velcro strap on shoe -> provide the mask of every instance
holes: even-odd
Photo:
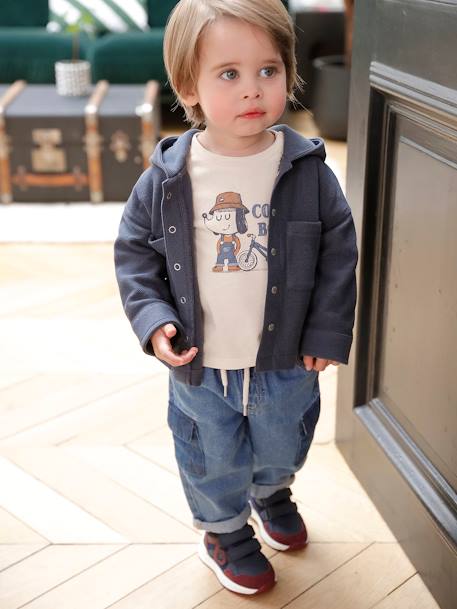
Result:
[[[270,520],[277,517],[288,514],[297,513],[298,509],[295,503],[289,501],[277,504],[272,505],[268,507],[262,509],[260,513],[263,520]]]
[[[259,542],[256,538],[252,538],[237,545],[229,548],[226,552],[227,557],[231,561],[235,561],[255,552],[261,549],[261,546]]]
[[[220,547],[224,549],[232,545],[250,538],[254,536],[255,532],[252,526],[247,524],[240,529],[231,533],[226,533],[218,535]]]
[[[269,506],[280,502],[286,500],[288,500],[292,493],[291,489],[289,487],[287,488],[281,489],[275,493],[273,495],[262,500],[258,500],[262,505]]]

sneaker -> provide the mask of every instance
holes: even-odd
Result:
[[[292,493],[289,487],[278,491],[269,497],[264,499],[260,499],[251,497],[249,501],[252,511],[251,517],[257,522],[260,531],[260,535],[264,542],[274,549],[284,551],[289,549],[293,550],[305,547],[308,543],[306,527],[302,518],[298,512],[297,505],[289,499]]]
[[[213,570],[222,585],[226,588],[236,593],[252,595],[261,593],[271,588],[276,580],[272,565],[260,550],[261,546],[258,540],[254,537],[255,531],[251,525],[247,524],[240,529],[231,533],[218,534],[210,532],[205,532],[201,540],[198,551],[199,557],[207,566]]]

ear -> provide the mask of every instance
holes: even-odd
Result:
[[[181,94],[181,99],[183,103],[187,106],[191,107],[196,105],[199,101],[198,95],[197,94],[195,90],[191,89],[185,93]]]

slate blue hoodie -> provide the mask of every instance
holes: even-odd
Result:
[[[325,162],[326,155],[324,142],[320,137],[306,138],[286,125],[274,125],[272,129],[284,132],[284,149],[271,198],[268,240],[268,278],[264,312],[264,324],[255,367],[256,371],[286,369],[303,364],[302,357],[306,355],[348,363],[352,339],[357,291],[355,271],[358,260],[355,228],[350,208],[335,175]],[[158,144],[151,158],[151,166],[143,172],[133,189],[124,209],[114,247],[115,270],[124,310],[145,353],[155,356],[150,338],[156,330],[167,323],[175,324],[178,333],[170,340],[176,353],[196,345],[199,350],[191,363],[175,367],[161,360],[177,380],[192,385],[201,385],[204,342],[202,316],[196,273],[193,237],[193,212],[191,183],[186,167],[186,159],[192,137],[198,130],[190,129],[181,135],[163,138]]]

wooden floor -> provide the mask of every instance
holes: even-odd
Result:
[[[337,370],[334,366],[321,374],[322,412],[308,459],[291,490],[309,529],[310,542],[306,550],[285,554],[263,547],[277,571],[278,583],[270,592],[257,598],[244,598],[223,589],[212,572],[199,561],[195,547],[201,533],[194,529],[178,476],[170,432],[166,423],[167,393],[167,368],[142,353],[121,307],[114,276],[112,244],[56,245],[0,244],[0,609],[61,609],[171,609],[253,607],[302,609],[432,609],[437,607],[417,573],[334,446],[333,432]],[[328,142],[333,157],[344,161],[345,144]],[[309,127],[306,117],[293,116],[300,126]]]

